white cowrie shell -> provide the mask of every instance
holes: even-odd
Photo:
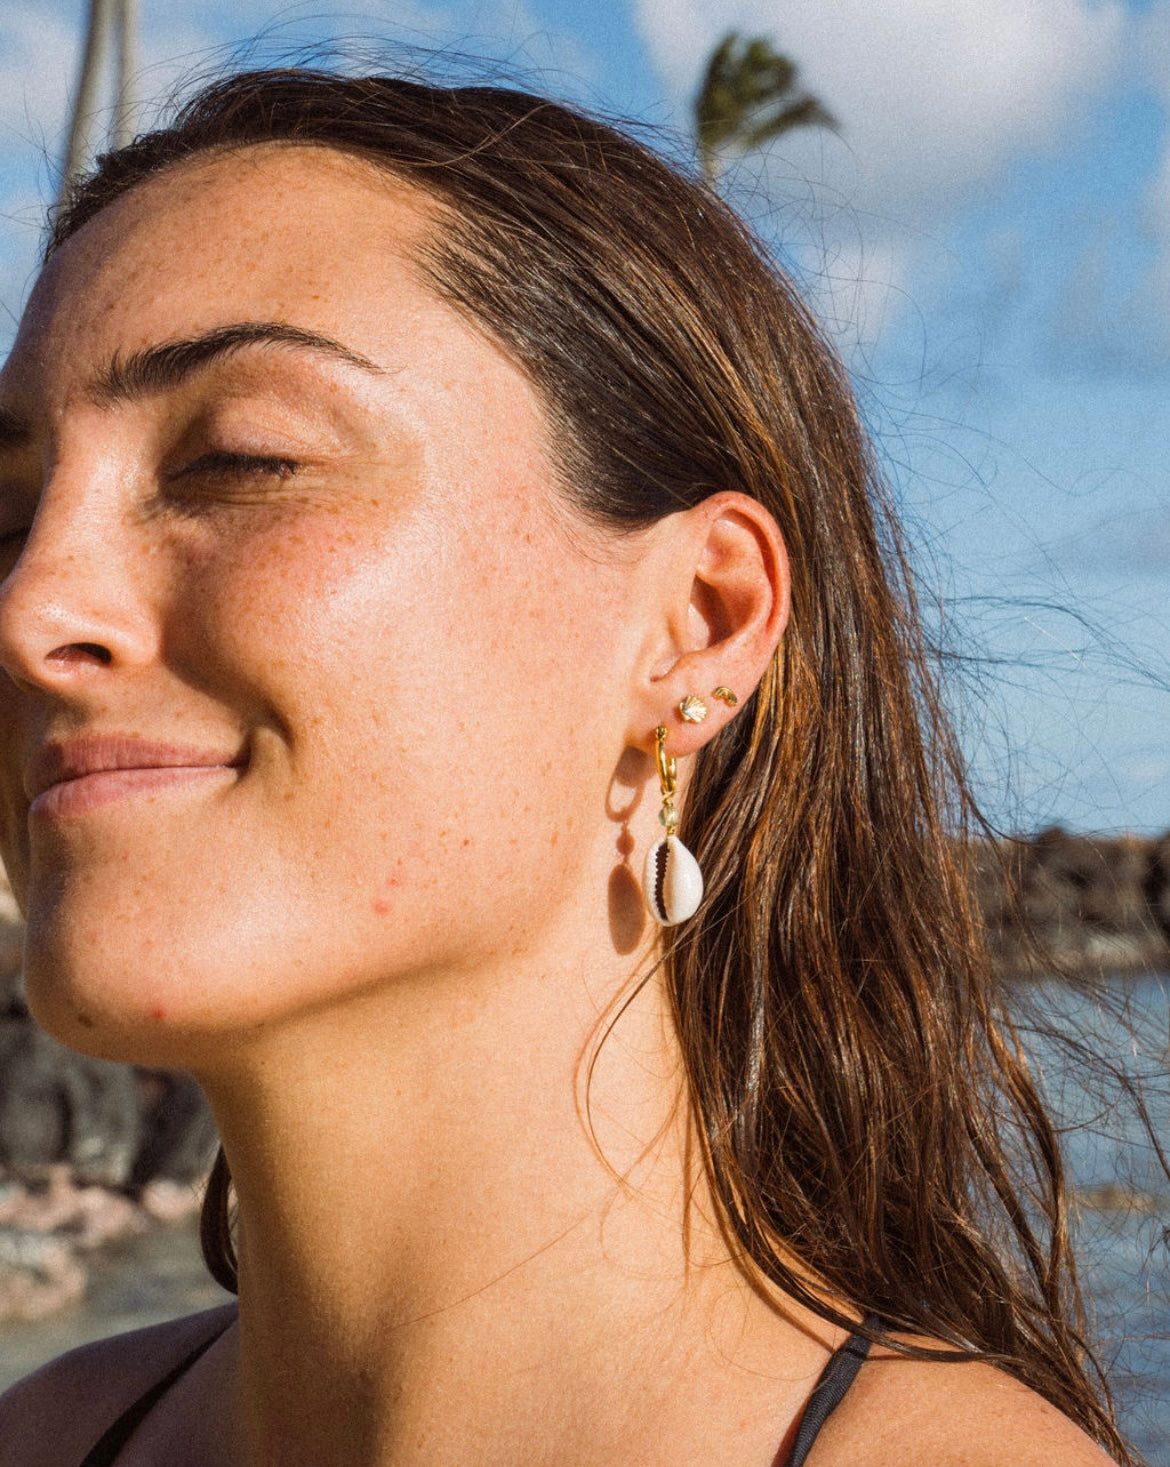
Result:
[[[658,840],[648,851],[643,874],[643,889],[647,908],[661,926],[674,925],[692,916],[700,905],[703,894],[703,877],[696,859],[675,835],[669,835]]]

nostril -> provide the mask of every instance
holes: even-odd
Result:
[[[84,642],[78,642],[59,647],[49,654],[48,661],[71,663],[83,661],[96,661],[103,665],[109,665],[113,659],[109,649],[100,644]]]

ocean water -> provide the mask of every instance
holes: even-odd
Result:
[[[1090,1321],[1126,1433],[1152,1467],[1170,1467],[1170,1185],[1158,1152],[1170,1154],[1170,980],[1164,975],[1108,980],[1093,995],[1053,981],[1021,990],[1019,1009],[1023,1024],[1035,1017],[1038,1026],[1023,1037],[1060,1124],[1077,1207],[1074,1239],[1091,1315]],[[1058,1039],[1042,1031],[1047,1025],[1065,1037]]]
[[[229,1302],[230,1296],[209,1277],[199,1253],[197,1221],[191,1219],[126,1236],[106,1246],[99,1256],[89,1255],[90,1275],[86,1297],[39,1320],[0,1325],[0,1391],[49,1360],[81,1344]]]
[[[1113,979],[1094,998],[1058,983],[1031,984],[1020,993],[1019,1011],[1025,1039],[1062,1126],[1078,1207],[1076,1243],[1096,1337],[1127,1434],[1151,1467],[1170,1467],[1170,1186],[1157,1158],[1155,1142],[1170,1147],[1170,978]],[[0,1328],[0,1389],[48,1359],[80,1343],[222,1302],[226,1297],[205,1273],[199,1258],[195,1225],[189,1223],[119,1240],[94,1269],[88,1296],[78,1305],[38,1322]],[[1111,1062],[1139,1081],[1136,1100],[1104,1071]],[[1154,1142],[1140,1119],[1138,1103],[1145,1105]],[[1040,1030],[1054,1027],[1068,1038],[1058,1042]]]

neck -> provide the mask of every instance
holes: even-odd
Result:
[[[718,1360],[726,1381],[708,1380],[708,1394],[733,1394],[739,1377],[811,1341],[759,1301],[727,1257],[698,1176],[676,1040],[661,985],[652,976],[615,1020],[609,996],[621,989],[581,962],[573,978],[443,978],[357,999],[268,1036],[231,1075],[204,1077],[220,1122],[239,1199],[242,1400],[250,1459],[257,1464],[379,1464],[655,1460],[630,1449],[652,1420],[651,1401],[698,1402],[692,1378]]]

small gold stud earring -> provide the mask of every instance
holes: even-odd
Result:
[[[678,711],[684,721],[697,724],[702,722],[706,718],[708,711],[706,704],[696,695],[686,694],[678,705]]]
[[[713,697],[723,702],[728,706],[733,708],[737,706],[738,702],[737,695],[729,688],[723,685],[719,685],[712,692]]]

